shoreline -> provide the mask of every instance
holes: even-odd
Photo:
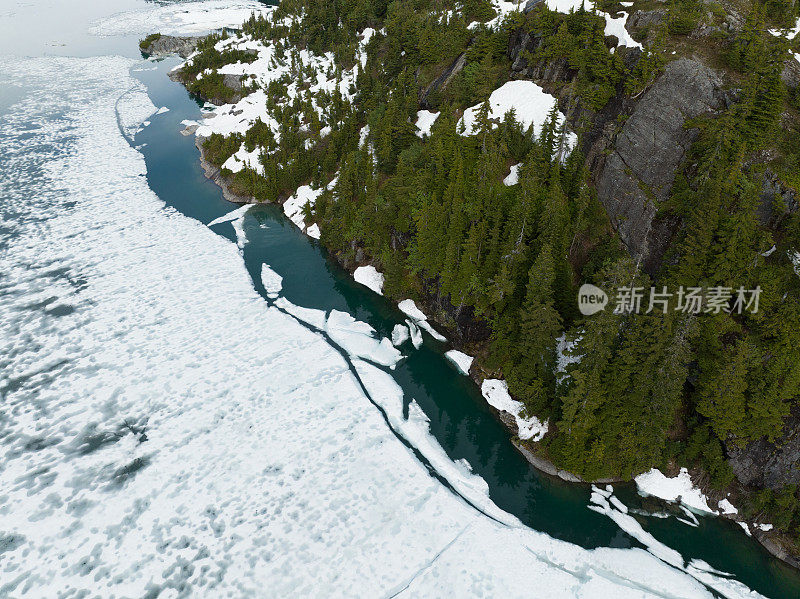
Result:
[[[585,485],[614,484],[626,483],[635,484],[634,480],[627,480],[616,477],[604,478],[593,481],[587,481],[573,473],[559,468],[552,462],[546,458],[537,454],[523,444],[517,439],[518,429],[512,415],[507,412],[499,410],[490,405],[487,400],[486,404],[496,419],[505,427],[509,434],[509,440],[515,448],[536,470],[545,475],[556,478],[565,483]],[[738,520],[730,515],[709,513],[708,516],[724,519],[736,523],[746,523],[751,530],[748,536],[754,540],[776,559],[800,571],[800,559],[788,553],[779,541],[781,535],[762,531],[752,523],[745,520]],[[221,173],[221,169],[206,161],[200,137],[196,137],[194,145],[198,148],[201,167],[206,177],[220,188],[225,199],[233,204],[243,205],[264,203],[232,192],[226,179]],[[356,264],[351,268],[329,252],[329,256],[342,268],[352,274]],[[482,377],[470,374],[469,378],[480,388]],[[648,497],[672,506],[677,504],[653,496]],[[702,492],[707,496],[708,488],[699,487]],[[282,206],[279,201],[267,203]],[[457,349],[450,338],[447,341]]]
[[[562,482],[585,485],[630,483],[635,484],[634,480],[627,480],[617,477],[602,478],[595,481],[587,481],[574,473],[558,468],[554,463],[525,446],[517,437],[519,431],[513,416],[507,412],[496,409],[484,398],[493,415],[505,427],[509,434],[509,441],[531,466],[544,475],[557,478]],[[791,555],[780,541],[786,538],[782,533],[762,531],[754,523],[732,517],[735,515],[709,513],[708,516],[719,517],[739,524],[746,523],[748,528],[749,535],[773,557],[790,567],[800,571],[800,556]],[[221,169],[206,160],[201,137],[195,136],[195,144],[199,153],[200,164],[205,176],[220,188],[225,199],[233,204],[241,205],[267,203],[282,206],[281,201],[261,202],[252,197],[242,196],[233,192],[226,177],[222,175]],[[345,263],[332,253],[328,252],[337,265],[352,274],[356,267],[370,263]],[[466,375],[480,388],[483,376],[477,372]],[[448,327],[438,322],[433,311],[420,299],[421,304],[432,314],[431,319],[448,333]],[[675,503],[653,496],[648,496],[673,507]],[[707,485],[696,485],[707,497],[709,490]],[[453,348],[460,349],[452,340],[452,334],[447,340]],[[181,79],[169,76],[173,80],[187,88]],[[184,135],[194,134],[193,130]]]

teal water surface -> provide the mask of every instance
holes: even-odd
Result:
[[[604,546],[625,548],[642,546],[606,517],[588,509],[590,486],[565,483],[537,472],[513,446],[504,427],[493,417],[474,382],[459,374],[442,354],[446,346],[426,337],[423,347],[410,353],[391,374],[404,391],[406,403],[415,399],[430,420],[431,431],[452,460],[466,459],[474,471],[488,483],[492,500],[532,528],[587,548]],[[405,319],[393,303],[358,284],[326,254],[326,250],[295,228],[276,206],[266,205],[250,209],[243,223],[248,240],[242,254],[256,290],[268,301],[260,280],[261,264],[266,264],[283,277],[282,296],[299,306],[324,310],[342,310],[374,327],[383,336],[389,336],[393,327]],[[181,86],[168,80],[165,73],[177,62],[165,59],[156,70],[135,72],[135,76],[145,83],[155,106],[167,106],[171,111],[152,117],[152,124],[140,132],[135,139],[146,159],[149,185],[168,205],[206,224],[236,207],[223,199],[219,189],[203,176],[193,138],[179,135],[182,119],[198,119],[199,108]],[[701,559],[770,598],[800,597],[800,574],[773,557],[731,521],[702,516],[696,529],[671,518],[638,516],[639,523],[655,538],[680,552],[686,560]],[[633,485],[615,485],[615,494],[632,509],[644,506]],[[236,236],[230,222],[213,226],[215,232],[234,241]]]

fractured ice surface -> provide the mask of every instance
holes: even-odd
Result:
[[[4,116],[0,177],[4,234],[0,288],[1,492],[0,526],[6,548],[0,561],[0,597],[94,596],[339,596],[386,596],[399,591],[418,596],[530,596],[533,583],[550,597],[710,597],[695,578],[718,580],[714,572],[677,570],[642,550],[584,549],[521,526],[491,502],[484,482],[463,463],[450,460],[428,432],[427,419],[411,398],[404,418],[402,393],[387,372],[361,361],[356,366],[361,382],[324,337],[258,297],[236,246],[197,221],[168,208],[147,188],[144,159],[120,136],[115,108],[118,98],[121,120],[131,125],[156,109],[129,74],[130,60],[113,58],[9,60],[0,65],[0,83],[26,85],[26,99]],[[372,336],[355,321],[296,306],[278,297],[275,304],[337,334]],[[44,124],[31,133],[32,121]]]
[[[136,10],[120,13],[100,20],[89,29],[92,34],[104,36],[113,35],[139,35],[144,36],[158,32],[167,35],[198,35],[225,27],[237,28],[254,13],[265,13],[272,9],[255,0],[204,0],[199,2],[176,2],[153,6],[148,9],[137,8]]]
[[[393,367],[402,357],[401,352],[393,346],[389,338],[378,338],[374,329],[366,323],[355,320],[350,314],[336,310],[332,310],[328,317],[325,330],[331,338],[351,355],[367,359],[375,363]]]

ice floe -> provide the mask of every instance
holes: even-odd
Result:
[[[401,324],[396,324],[392,330],[391,339],[392,343],[395,347],[399,347],[409,339],[410,335],[408,326]]]
[[[659,469],[653,469],[634,478],[640,494],[654,496],[672,502],[679,502],[691,509],[696,511],[716,514],[717,512],[711,509],[704,494],[692,483],[689,473],[686,468],[682,468],[676,477],[667,477]]]
[[[262,264],[261,280],[263,285],[268,296],[273,299],[277,298],[281,291],[282,287],[282,277],[268,266],[267,264]]]
[[[357,267],[353,274],[353,276],[355,281],[367,287],[379,295],[383,295],[384,275],[376,270],[374,266],[370,265]]]
[[[403,312],[421,329],[425,330],[435,339],[442,342],[446,341],[446,338],[433,328],[427,320],[427,316],[417,307],[414,301],[410,299],[400,301],[398,307]],[[412,340],[417,347],[414,337],[414,331],[412,328]]]
[[[471,366],[474,359],[473,357],[457,350],[450,350],[445,353],[446,358],[455,365],[462,374],[468,375]]]
[[[421,332],[415,321],[409,318],[406,322],[412,342],[412,344],[417,350],[423,345],[423,340]]]

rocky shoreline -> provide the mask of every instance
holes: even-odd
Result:
[[[573,473],[559,468],[547,458],[537,454],[518,440],[518,429],[514,417],[507,412],[498,410],[490,405],[490,410],[509,432],[512,444],[527,461],[541,473],[557,478],[564,482],[583,485],[628,483],[632,482],[615,476],[592,481],[588,481]],[[229,183],[219,168],[206,160],[201,138],[197,138],[195,144],[198,149],[201,166],[206,177],[219,186],[226,200],[239,205],[260,203],[254,198],[239,195],[232,191]],[[791,566],[800,570],[800,559],[789,552],[784,546],[785,539],[779,533],[762,531],[757,526],[750,526],[750,536],[760,544],[774,557]],[[347,264],[334,255],[330,254],[340,265],[351,273],[357,265]],[[736,522],[745,522],[749,525],[753,523],[738,519],[732,515],[718,514],[715,516]],[[469,377],[480,387],[483,377],[474,372]],[[711,490],[707,485],[700,484],[699,488],[707,496]],[[654,497],[653,499],[668,505],[672,504]],[[425,308],[431,307],[422,303]],[[442,323],[437,322],[441,328]]]
[[[615,477],[588,481],[573,473],[559,468],[548,459],[536,453],[518,440],[518,429],[514,417],[510,414],[490,406],[492,412],[510,433],[512,443],[522,456],[535,468],[546,475],[555,477],[565,482],[583,484],[605,484],[631,482]],[[776,532],[761,531],[757,526],[751,526],[751,536],[774,557],[795,568],[800,569],[800,556],[791,554],[784,546],[793,547],[789,538]],[[212,164],[206,159],[201,137],[197,137],[195,143],[199,153],[201,166],[206,177],[219,186],[226,200],[236,204],[252,204],[259,203],[255,198],[243,196],[232,191],[230,183],[222,173],[220,168]],[[167,51],[171,48],[185,49],[183,40],[190,39],[194,41],[191,52],[201,38],[169,38],[150,55],[164,56],[177,53],[177,50]],[[449,332],[449,327],[436,317],[437,309],[424,300],[420,302],[435,323]],[[351,272],[360,264],[352,264],[343,260],[338,256],[332,255],[340,266]],[[474,369],[469,376],[479,387],[484,377]],[[746,522],[731,515],[718,514],[718,516],[736,522]],[[184,85],[178,73],[170,73],[170,78]],[[702,483],[698,485],[703,493],[708,495],[711,489]],[[192,134],[193,130],[186,128],[184,134]],[[217,104],[213,99],[205,99]],[[451,333],[449,341],[455,337]],[[673,505],[668,502],[662,502],[668,505]]]
[[[200,163],[206,177],[219,186],[222,191],[224,197],[227,201],[238,204],[255,204],[259,202],[255,198],[243,196],[233,192],[228,181],[221,173],[221,169],[209,162],[206,158],[201,137],[195,137],[195,143],[200,155]]]

